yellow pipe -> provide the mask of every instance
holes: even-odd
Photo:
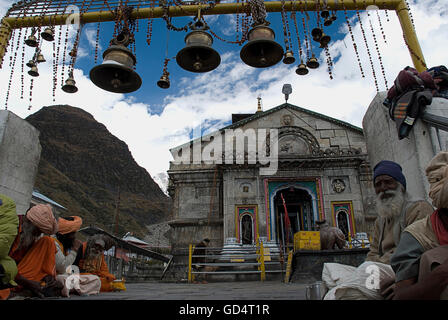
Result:
[[[398,5],[395,10],[399,19],[401,27],[403,31],[404,38],[407,45],[415,68],[420,72],[425,71],[427,68],[423,54],[414,28],[412,24],[408,10],[406,4],[404,0],[402,0]]]
[[[7,50],[7,49],[12,32],[12,28],[10,26],[6,21],[2,20],[0,23],[0,68],[2,67],[3,59],[4,56]]]
[[[357,9],[362,10],[370,6],[376,6],[380,9],[384,9],[395,10],[398,16],[411,57],[415,67],[420,72],[425,70],[426,66],[423,54],[409,16],[406,5],[404,0],[385,0],[377,2],[379,0],[359,0],[356,2],[353,0],[327,0],[327,8],[334,10],[340,10],[344,9],[351,10]],[[52,25],[62,25],[66,23],[69,14],[57,15],[51,15],[14,18],[16,17],[5,17],[2,21],[0,39],[0,64],[3,59],[11,32],[11,29],[26,27]],[[246,3],[221,3],[215,5],[213,8],[207,9],[202,5],[188,5],[169,7],[167,13],[169,17],[191,16],[195,16],[200,8],[202,8],[201,15],[232,14],[240,13],[244,12]],[[114,14],[109,11],[102,11],[100,12],[87,12],[82,14],[80,21],[82,23],[88,23],[114,21]],[[164,11],[162,7],[148,8],[135,9],[131,15],[132,18],[140,19],[149,18],[159,18],[164,15]],[[312,1],[299,1],[285,1],[284,5],[285,11],[300,10],[312,11],[316,10],[316,4],[320,0]],[[282,9],[282,1],[269,1],[265,2],[266,12],[280,12]],[[72,24],[75,19],[70,19]]]

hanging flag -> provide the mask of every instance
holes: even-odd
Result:
[[[281,197],[283,204],[285,212],[284,219],[285,223],[286,239],[286,244],[290,243],[289,242],[289,235],[290,225],[290,221],[287,210],[286,204],[282,193],[281,192]]]

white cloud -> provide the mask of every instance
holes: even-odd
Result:
[[[51,88],[52,69],[50,62],[39,66],[40,75],[33,92],[33,110],[27,111],[30,76],[25,73],[25,100],[20,100],[20,72],[16,72],[14,78],[15,88],[10,92],[9,109],[23,118],[36,111],[39,107],[55,104],[68,104],[82,108],[106,126],[111,133],[127,143],[137,163],[146,169],[162,187],[166,187],[166,171],[172,158],[169,149],[189,141],[191,128],[207,123],[207,133],[230,119],[232,113],[248,113],[256,111],[258,94],[262,95],[264,111],[285,102],[281,90],[284,83],[291,83],[293,91],[287,102],[360,126],[365,112],[376,93],[371,67],[358,21],[353,19],[352,27],[366,77],[362,79],[349,33],[343,40],[332,42],[329,47],[332,58],[337,60],[333,69],[334,80],[329,80],[324,52],[320,56],[321,67],[305,76],[298,76],[295,72],[296,64],[287,66],[280,63],[276,66],[260,71],[247,66],[240,61],[239,52],[220,52],[222,61],[220,66],[212,72],[175,80],[184,88],[177,93],[166,97],[163,110],[160,114],[151,113],[149,103],[137,102],[131,95],[111,94],[93,86],[84,71],[75,69],[75,78],[79,90],[77,94],[69,95],[59,89],[63,79],[59,79],[56,101],[52,101]],[[430,0],[430,7],[427,0],[420,0],[411,8],[421,46],[428,66],[446,64],[446,41],[448,37],[446,0]],[[413,65],[403,39],[401,29],[395,14],[389,10],[390,23],[386,21],[384,11],[380,14],[387,41],[386,46],[380,32],[376,15],[371,12],[371,18],[380,49],[389,87],[400,70],[407,65]],[[363,22],[380,90],[386,90],[367,16],[363,14]],[[10,70],[5,62],[0,72],[0,102],[4,101]],[[47,60],[52,57],[52,48],[48,46],[43,49]],[[11,2],[0,0],[0,10],[6,11]],[[93,31],[86,29],[89,39],[95,39]],[[345,19],[340,15],[336,23],[345,23]],[[27,51],[26,60],[32,53]]]

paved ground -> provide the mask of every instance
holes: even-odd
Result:
[[[99,295],[84,297],[73,295],[68,300],[305,300],[305,289],[306,285],[295,283],[286,284],[279,281],[267,281],[263,282],[253,281],[248,282],[221,282],[202,284],[174,283],[147,282],[143,283],[126,283],[127,290],[123,292],[100,293]]]

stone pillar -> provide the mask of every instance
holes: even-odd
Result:
[[[30,205],[35,179],[37,173],[41,150],[41,146],[39,140],[39,131],[26,121],[9,111],[5,110],[0,110],[0,193],[4,194],[10,197],[15,201],[18,214],[25,214]]]
[[[407,191],[413,196],[431,201],[428,196],[429,189],[429,185],[426,178],[425,170],[429,162],[434,156],[438,152],[442,149],[446,150],[448,136],[446,132],[440,132],[440,142],[435,129],[424,123],[421,119],[417,120],[411,132],[407,138],[399,140],[395,122],[390,119],[387,108],[382,103],[386,96],[386,92],[379,92],[371,103],[363,119],[363,126],[370,163],[372,170],[377,163],[382,160],[391,160],[399,163],[402,167],[407,183]],[[448,99],[434,98],[432,104],[426,107],[425,111],[429,113],[441,116],[448,117]]]

